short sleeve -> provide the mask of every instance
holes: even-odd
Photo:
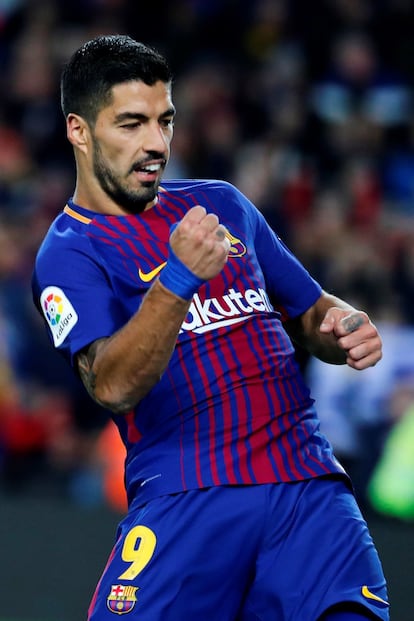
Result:
[[[93,253],[87,238],[76,237],[76,246],[65,240],[63,244],[53,245],[46,242],[38,253],[32,280],[32,287],[34,302],[44,318],[50,338],[54,345],[72,364],[74,355],[81,349],[96,339],[109,336],[122,325],[121,311],[105,270]]]
[[[271,228],[260,211],[241,193],[236,189],[234,189],[240,203],[250,222],[254,243],[256,255],[265,279],[267,292],[280,310],[283,318],[293,318],[303,313],[315,303],[322,293],[322,289],[320,285],[310,274],[299,260],[289,249],[277,234]]]

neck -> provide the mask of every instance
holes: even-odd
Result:
[[[141,212],[117,202],[102,189],[98,183],[89,181],[89,183],[82,183],[82,179],[78,176],[73,197],[74,203],[87,209],[97,213],[122,216]],[[147,203],[141,211],[146,211],[152,208],[158,201],[157,195],[153,200]]]

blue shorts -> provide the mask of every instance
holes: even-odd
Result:
[[[226,486],[186,492],[158,498],[132,511],[120,525],[117,541],[90,606],[88,621],[114,621],[120,616],[145,621],[315,621],[325,610],[340,602],[356,602],[368,609],[378,619],[389,620],[385,580],[375,547],[352,493],[341,479],[320,478],[298,483],[233,487]]]

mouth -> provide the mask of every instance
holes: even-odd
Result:
[[[141,181],[155,181],[165,166],[165,160],[149,163],[135,165],[131,171],[136,174]]]

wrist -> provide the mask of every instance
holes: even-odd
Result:
[[[190,300],[200,287],[205,281],[194,274],[175,254],[170,247],[170,250],[168,260],[166,265],[160,273],[159,280],[164,287],[179,297],[185,300]]]

